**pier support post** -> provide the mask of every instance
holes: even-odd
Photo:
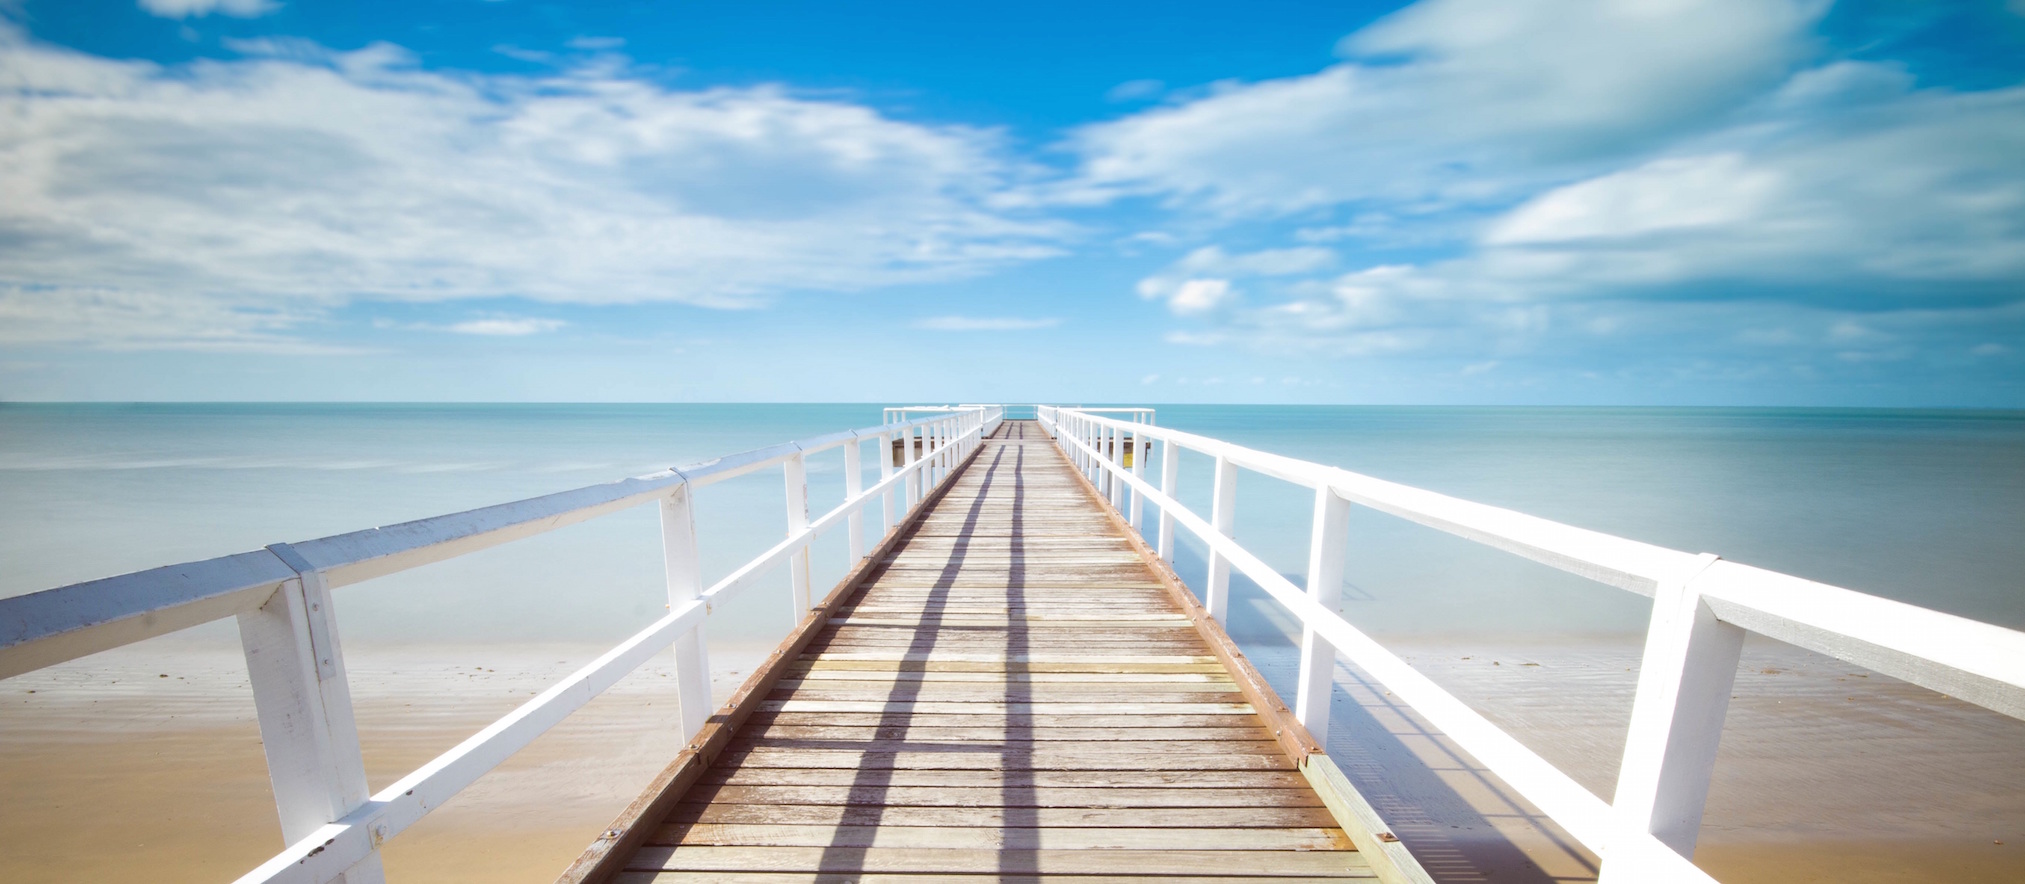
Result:
[[[1718,620],[1695,588],[1695,579],[1718,559],[1705,553],[1688,572],[1657,587],[1613,808],[1628,832],[1647,832],[1684,857],[1691,859],[1702,819],[1726,712],[1746,630]],[[1613,862],[1606,853],[1600,880],[1620,884],[1636,880],[1640,870]]]
[[[809,520],[805,453],[797,452],[784,462],[787,512],[787,534],[791,537],[808,528]],[[793,619],[793,625],[798,626],[811,607],[810,575],[809,564],[809,548],[805,545],[789,557]]]
[[[845,479],[845,491],[847,500],[854,500],[863,493],[862,440],[855,438],[843,446]],[[853,565],[867,554],[863,519],[863,503],[853,506],[846,516],[848,544],[850,559]]]
[[[331,597],[323,575],[285,543],[267,547],[299,576],[283,584],[262,607],[237,618],[284,842],[294,844],[365,804],[370,798]],[[381,884],[385,877],[377,848],[341,875],[342,884]]]
[[[1306,591],[1310,599],[1333,613],[1340,607],[1342,582],[1344,578],[1350,504],[1326,484],[1316,489]],[[1317,747],[1326,750],[1336,648],[1320,635],[1313,625],[1303,622],[1300,667],[1294,709],[1296,718],[1314,739]]]
[[[685,483],[659,502],[667,591],[671,609],[696,599],[703,590],[698,546],[696,540],[692,489]],[[673,644],[683,740],[693,740],[708,720],[713,707],[707,649],[703,626],[698,627],[676,638]]]
[[[1236,486],[1236,467],[1223,455],[1219,454],[1215,459],[1211,522],[1213,528],[1226,537],[1234,536],[1234,513]],[[1228,623],[1230,562],[1213,547],[1209,555],[1205,605],[1212,617],[1220,624]]]

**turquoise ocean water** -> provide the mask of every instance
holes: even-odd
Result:
[[[1729,558],[2013,627],[2025,627],[2025,412],[1729,409],[1567,409],[1160,406],[1158,423],[1653,543]],[[600,482],[880,420],[880,405],[0,405],[0,596],[418,518]],[[340,590],[338,606],[347,640],[459,642],[614,641],[663,611],[656,512],[644,507],[470,556]],[[1375,513],[1356,512],[1344,613],[1376,634],[1622,635],[1643,629],[1646,600]],[[785,528],[779,471],[770,470],[704,490],[698,517],[707,577],[715,579],[778,540]],[[1239,479],[1238,538],[1296,580],[1304,567],[1311,493],[1253,473]],[[771,644],[787,627],[785,576],[778,575],[712,619],[714,637]],[[1240,581],[1233,631],[1257,639],[1285,631],[1285,621]],[[818,513],[842,500],[842,457],[834,451],[811,462],[811,499]],[[1208,459],[1183,457],[1182,499],[1207,513]],[[846,570],[841,531],[815,549],[816,583],[825,588]],[[1177,566],[1192,583],[1201,577],[1200,550],[1185,547]],[[229,639],[223,623],[198,638]]]

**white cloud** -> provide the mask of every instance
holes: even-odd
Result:
[[[986,130],[899,122],[847,101],[807,99],[770,86],[677,92],[632,76],[614,60],[531,79],[420,70],[397,48],[381,45],[346,54],[282,40],[240,45],[265,57],[168,68],[104,59],[36,43],[0,25],[0,283],[42,302],[38,310],[53,335],[67,303],[78,313],[73,338],[131,332],[130,341],[165,341],[158,335],[86,317],[92,298],[148,298],[195,314],[245,312],[287,319],[262,320],[267,335],[353,299],[424,300],[503,296],[582,304],[670,301],[721,307],[750,306],[785,291],[844,291],[965,276],[1058,252],[1067,225],[999,208],[1027,174]]]
[[[303,311],[287,305],[269,308],[171,296],[145,289],[100,289],[76,287],[26,287],[0,283],[0,345],[59,345],[85,343],[109,349],[159,349],[210,352],[295,354],[358,353],[354,348],[303,341],[289,336],[286,331],[317,316],[315,310]]]
[[[1978,93],[1916,93],[1842,117],[1820,131],[1804,127],[1752,150],[1663,159],[1547,192],[1492,224],[1473,263],[1449,271],[1535,291],[1573,286],[1590,291],[1725,280],[1780,287],[1786,297],[1818,297],[1819,288],[1834,286],[1843,298],[1881,297],[1915,303],[1925,294],[1961,296],[1968,290],[2012,287],[2025,277],[2025,125],[2025,87]]]
[[[924,330],[943,331],[1011,331],[1034,330],[1057,327],[1062,321],[1058,318],[975,317],[957,316],[944,316],[921,319],[913,323],[913,327]]]
[[[1922,335],[1951,322],[1965,327],[1981,322],[1986,310],[2025,298],[2025,125],[2025,87],[1979,91],[1916,90],[1892,68],[1841,63],[1801,73],[1767,95],[1748,119],[1690,139],[1683,150],[1539,192],[1482,224],[1480,235],[1455,258],[1369,267],[1321,279],[1298,273],[1275,285],[1248,285],[1246,305],[1211,314],[1221,333],[1266,351],[1303,348],[1339,353],[1422,352],[1469,360],[1533,350],[1549,339],[1588,353],[1592,343],[1571,344],[1568,335],[1650,342],[1690,316],[1712,342],[1824,354],[1862,363],[1908,358],[1911,337],[1895,337],[1867,314],[1920,312]],[[1636,363],[1654,355],[1627,350],[1622,357]],[[1141,294],[1171,291],[1142,281]]]
[[[1248,84],[1220,84],[1204,98],[1084,128],[1072,140],[1085,157],[1083,199],[1093,192],[1161,194],[1228,213],[1281,212],[1372,199],[1439,204],[1470,204],[1500,200],[1533,185],[1581,173],[1594,158],[1647,148],[1732,111],[1781,79],[1810,48],[1807,30],[1827,6],[1818,0],[1425,0],[1350,36],[1340,48],[1350,60],[1315,74]]]
[[[1135,290],[1145,299],[1166,299],[1171,310],[1182,315],[1203,313],[1230,303],[1238,294],[1231,284],[1231,278],[1272,277],[1310,273],[1330,266],[1337,258],[1333,251],[1317,247],[1303,247],[1232,254],[1215,245],[1195,250],[1159,273],[1141,280]]]
[[[1229,281],[1222,279],[1190,279],[1179,284],[1168,298],[1169,307],[1176,313],[1185,315],[1205,313],[1226,303],[1233,295]]]
[[[504,317],[472,320],[451,324],[445,330],[460,334],[484,336],[525,336],[558,330],[568,325],[564,321],[545,318],[516,318]]]
[[[206,16],[215,12],[233,17],[252,18],[280,10],[281,4],[272,0],[139,0],[138,4],[140,8],[156,16],[180,19]]]

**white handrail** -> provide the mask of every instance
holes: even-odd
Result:
[[[676,663],[685,740],[696,736],[709,711],[708,674],[686,671],[706,664],[702,626],[712,610],[839,524],[857,525],[864,506],[900,497],[902,511],[916,508],[1003,420],[1002,406],[950,408],[926,417],[763,448],[649,475],[487,508],[199,562],[166,567],[0,600],[0,679],[226,616],[238,616],[287,848],[239,881],[370,882],[382,880],[377,849],[663,649],[686,641],[694,644]],[[470,738],[378,793],[367,797],[329,589],[464,554],[656,500],[664,502],[664,542],[669,543],[671,612]],[[685,520],[692,489],[777,464],[786,466],[791,490],[806,455],[877,439],[883,464],[890,464],[892,439],[919,431],[925,448],[917,458],[910,443],[904,468],[881,468],[882,479],[867,489],[849,481],[846,501],[814,520],[791,518],[789,536],[698,595],[675,585],[694,564],[689,525],[670,526],[671,511]],[[901,522],[905,514],[887,511],[878,522],[882,534]],[[797,595],[796,623],[807,615],[806,592]]]
[[[2011,716],[2025,718],[2025,633],[1751,567],[1658,547],[1175,430],[1099,417],[1087,409],[1041,407],[1038,419],[1073,462],[1094,479],[1124,484],[1161,510],[1158,550],[1171,560],[1173,525],[1182,526],[1210,547],[1211,573],[1205,601],[1213,616],[1223,617],[1218,566],[1236,567],[1303,623],[1304,633],[1344,654],[1601,857],[1606,881],[1711,881],[1686,859],[1692,855],[1743,634],[1757,632],[1941,691]],[[1328,496],[1357,503],[1656,599],[1616,797],[1608,804],[1394,655],[1237,543],[1225,523],[1235,490],[1229,467],[1241,467],[1318,491],[1317,526],[1310,562],[1324,561],[1335,532],[1323,530]],[[1174,499],[1176,453],[1183,448],[1212,456],[1219,466],[1213,524]],[[1104,452],[1102,439],[1117,433],[1163,441],[1162,483],[1157,488]],[[1327,675],[1310,670],[1333,659],[1333,653],[1303,653],[1300,680],[1305,689]]]

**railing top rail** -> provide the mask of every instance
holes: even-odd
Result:
[[[1699,591],[1723,618],[1758,633],[1931,688],[2015,717],[2025,718],[2025,632],[1732,562],[1720,562],[1704,571],[1703,556],[1612,535],[1177,430],[1118,421],[1063,408],[1093,424],[1130,429],[1307,488],[1327,487],[1346,500],[1614,586],[1652,597],[1659,585],[1694,579]]]
[[[257,608],[284,582],[299,576],[272,548],[156,568],[0,599],[0,679]],[[809,454],[943,420],[943,415],[838,432],[765,447],[629,478],[476,509],[283,545],[335,588],[439,561],[580,522],[663,497],[684,484],[697,488],[781,463],[798,454]]]
[[[1650,596],[1659,582],[1692,568],[1697,556],[1661,547],[1307,461],[1263,451],[1180,430],[1099,417],[1084,409],[1065,409],[1097,424],[1130,429],[1149,438],[1173,443],[1202,454],[1224,458],[1239,467],[1307,488],[1329,487],[1352,502],[1538,561],[1597,581]]]

